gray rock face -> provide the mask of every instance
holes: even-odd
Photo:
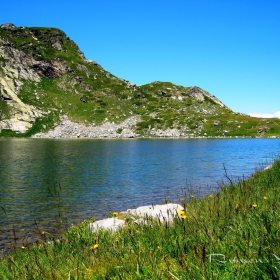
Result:
[[[47,61],[39,61],[17,49],[10,43],[0,38],[0,57],[3,59],[0,62],[0,98],[4,99],[11,108],[10,117],[9,119],[0,120],[0,131],[3,129],[10,129],[16,132],[24,133],[31,127],[36,118],[35,116],[41,116],[41,112],[33,107],[22,102],[17,96],[23,84],[22,80],[37,82],[39,82],[42,77],[57,77],[62,75],[68,71],[71,71],[69,67],[62,61],[60,59],[56,59]],[[13,28],[9,24],[8,28]],[[4,28],[8,27],[5,24]]]
[[[26,60],[22,58],[25,55],[22,52],[14,48],[5,41],[0,39],[0,56],[4,58],[5,62],[1,62],[0,66],[6,66],[1,68],[2,70],[0,73],[0,98],[4,99],[9,105],[11,109],[10,118],[0,121],[0,131],[3,129],[10,129],[16,132],[25,132],[33,125],[30,123],[35,121],[35,119],[32,112],[36,110],[31,106],[25,104],[19,99],[17,95],[20,89],[23,84],[21,79],[32,81],[39,81],[40,79],[39,75],[35,72],[27,67]]]
[[[14,131],[18,133],[23,133],[25,132],[32,127],[32,124],[30,122],[26,121],[22,121],[16,118],[12,118],[14,119],[5,120],[0,122],[0,130],[5,129],[9,129]]]
[[[205,97],[204,99],[204,95],[203,90],[198,87],[194,87],[196,86],[192,87],[185,93],[192,97],[200,101],[204,101]]]
[[[204,101],[206,97],[222,107],[226,107],[220,100],[213,95],[212,95],[208,92],[196,86],[192,86],[186,93],[186,94],[200,101]]]

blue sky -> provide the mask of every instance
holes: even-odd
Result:
[[[140,85],[156,81],[169,81],[175,84],[186,86],[199,86],[217,97],[235,112],[266,114],[272,115],[278,112],[280,118],[280,21],[279,13],[280,9],[280,0],[130,0],[82,0],[78,1],[70,0],[66,1],[48,0],[14,0],[12,1],[2,1],[0,15],[1,23],[11,22],[18,26],[29,26],[56,27],[62,29],[70,38],[76,42],[84,53],[87,59],[95,60],[114,75]]]

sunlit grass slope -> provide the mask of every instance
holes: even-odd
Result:
[[[0,36],[4,47],[16,49],[20,51],[26,61],[33,60],[37,63],[30,68],[39,72],[41,77],[40,81],[35,82],[31,80],[21,80],[22,85],[17,95],[26,104],[30,105],[44,113],[27,133],[17,133],[7,130],[0,131],[0,136],[28,137],[39,131],[47,131],[59,123],[59,118],[66,115],[70,120],[78,123],[99,125],[106,121],[119,123],[131,116],[140,116],[140,120],[135,129],[139,136],[152,136],[151,131],[159,130],[176,129],[185,135],[194,137],[209,136],[280,136],[280,119],[267,119],[253,118],[246,115],[234,112],[224,105],[214,96],[206,92],[203,100],[198,99],[188,93],[191,87],[176,85],[169,82],[160,82],[156,81],[142,86],[134,85],[124,79],[120,79],[104,69],[96,62],[87,60],[74,42],[61,30],[54,28],[43,28],[35,27],[27,28],[15,27],[11,29],[0,28]],[[63,64],[66,70],[56,75],[44,74],[45,66],[40,65],[51,61]],[[4,98],[0,97],[0,121],[9,118],[13,112]],[[6,72],[4,70],[7,65],[7,60],[0,55],[0,75],[4,77]]]

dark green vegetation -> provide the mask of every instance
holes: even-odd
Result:
[[[112,233],[105,231],[91,234],[88,230],[87,226],[90,221],[85,221],[77,227],[72,227],[61,240],[54,239],[48,232],[41,232],[41,239],[38,243],[29,246],[23,242],[21,248],[10,253],[1,260],[0,267],[0,279],[182,279],[280,279],[280,224],[279,220],[280,210],[279,192],[280,178],[280,161],[276,161],[271,169],[258,172],[247,180],[244,179],[233,183],[229,177],[229,186],[222,186],[220,192],[201,199],[197,199],[191,195],[182,199],[186,214],[178,217],[173,224],[168,224],[151,220],[139,225],[130,222],[118,232]]]
[[[2,130],[0,136],[7,136],[26,137],[40,131],[46,131],[55,126],[59,121],[60,116],[65,115],[74,122],[99,125],[106,121],[119,123],[131,116],[139,115],[142,120],[136,125],[135,129],[139,136],[145,136],[156,135],[150,131],[177,129],[184,136],[188,137],[213,136],[280,136],[280,119],[274,119],[264,120],[233,112],[212,95],[196,87],[199,93],[203,95],[202,100],[190,94],[190,87],[179,86],[166,82],[155,82],[141,86],[133,85],[127,81],[116,77],[105,70],[95,62],[86,60],[76,44],[65,35],[61,30],[54,28],[40,28],[36,27],[26,28],[15,27],[13,28],[0,28],[0,38],[5,49],[21,50],[21,58],[24,62],[23,66],[36,73],[41,77],[39,82],[31,78],[19,79],[22,84],[16,94],[25,104],[30,105],[44,113],[27,133],[18,133]],[[9,119],[14,111],[9,106],[5,97],[5,89],[0,87],[2,94],[0,98],[0,120]],[[0,76],[4,79],[11,78],[15,80],[16,78],[4,70],[7,66],[7,59],[0,54]],[[45,64],[51,63],[51,67]],[[11,55],[10,60],[14,59]]]

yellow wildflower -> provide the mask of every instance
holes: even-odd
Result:
[[[180,216],[185,214],[185,211],[183,210],[178,210],[177,212],[179,216],[180,214]]]
[[[99,245],[97,244],[94,245],[89,248],[93,251],[97,249]]]
[[[252,204],[252,207],[255,209],[257,206],[257,204]]]
[[[21,249],[25,249],[26,248],[23,244],[21,247]]]
[[[212,198],[213,198],[213,194],[210,194],[209,197]]]
[[[116,217],[117,217],[119,213],[117,212],[113,212],[113,216]]]
[[[188,217],[184,214],[180,215],[181,219],[186,219]]]
[[[269,198],[266,196],[264,196],[263,199],[266,200]]]

